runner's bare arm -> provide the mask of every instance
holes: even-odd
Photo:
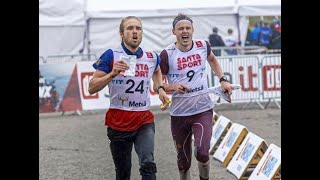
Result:
[[[115,77],[122,71],[124,71],[128,69],[129,68],[127,63],[121,60],[114,63],[111,72],[107,74],[106,72],[98,70],[96,70],[92,78],[89,83],[89,93],[92,94],[93,94],[100,91],[101,90],[107,85],[108,85],[111,80]]]
[[[156,86],[156,92],[157,90],[159,94],[159,98],[162,102],[163,106],[161,106],[161,110],[166,110],[169,105],[169,103],[168,103],[170,100],[165,91],[163,88],[158,89],[159,86],[163,86],[162,75],[160,67],[158,67],[154,72],[152,78],[152,79],[154,83],[153,89],[154,87],[154,90]]]
[[[98,92],[104,88],[113,78],[112,76],[113,76],[111,72],[107,74],[107,73],[103,72],[105,71],[96,70],[92,78],[89,83],[89,92],[90,94],[94,94],[94,93]]]
[[[218,61],[215,56],[212,52],[211,50],[210,53],[207,59],[208,59],[208,62],[214,72],[215,72],[219,79],[223,76],[223,72],[221,67]],[[225,81],[222,81],[221,83],[221,87],[226,91],[230,93],[232,92],[232,88],[229,82]]]
[[[170,84],[164,83],[164,88],[165,86],[166,91],[175,91],[180,94],[183,94],[187,91],[191,89],[187,86],[183,84]],[[167,77],[168,76],[162,75],[163,79],[163,81],[165,81]]]

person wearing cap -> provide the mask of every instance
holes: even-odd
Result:
[[[161,71],[159,66],[160,58],[155,52],[149,51],[144,51],[139,46],[142,40],[142,32],[143,32],[141,20],[135,16],[129,16],[122,19],[119,30],[122,42],[117,48],[106,50],[101,56],[92,66],[96,69],[89,83],[89,93],[93,94],[98,92],[108,85],[110,92],[110,107],[106,113],[105,118],[105,124],[107,127],[107,135],[109,139],[109,145],[115,166],[116,176],[116,180],[130,180],[132,163],[131,163],[133,144],[139,160],[139,169],[142,180],[156,180],[157,167],[154,161],[154,143],[155,129],[154,116],[150,110],[150,95],[149,86],[152,79],[159,93],[159,98],[164,105],[161,110],[167,109],[169,99],[163,87]],[[132,61],[136,61],[133,67],[129,68],[130,64],[121,58],[124,57],[132,57]],[[133,73],[129,76],[126,70],[133,68]]]
[[[210,162],[209,153],[210,141],[212,134],[213,103],[209,96],[208,87],[208,77],[206,67],[206,62],[208,62],[212,69],[216,74],[220,80],[221,86],[225,92],[231,93],[231,86],[227,79],[223,74],[221,67],[215,56],[210,49],[210,44],[204,40],[193,40],[193,35],[194,29],[192,19],[184,14],[180,13],[174,19],[172,25],[172,32],[176,37],[176,41],[164,49],[160,54],[160,65],[163,79],[167,78],[168,84],[164,83],[165,91],[171,91],[172,95],[172,103],[170,107],[171,125],[171,131],[173,140],[177,154],[177,163],[179,171],[180,180],[190,180],[190,170],[192,155],[192,135],[194,135],[194,152],[198,165],[200,180],[209,180]]]

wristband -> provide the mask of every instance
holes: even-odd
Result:
[[[163,89],[165,92],[165,90],[164,86],[158,86],[157,91],[159,92],[160,89]]]

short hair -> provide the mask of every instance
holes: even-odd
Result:
[[[233,30],[232,29],[228,29],[228,33],[233,33]]]
[[[119,27],[119,31],[120,33],[124,31],[124,25],[123,25],[126,21],[130,19],[134,19],[138,20],[141,24],[142,27],[142,22],[141,21],[138,17],[134,16],[128,16],[122,19]]]
[[[218,28],[217,27],[213,27],[212,30],[213,32],[217,33],[218,32]]]
[[[192,23],[193,23],[192,19],[186,15],[182,13],[179,13],[174,19],[172,25],[174,30],[176,24],[181,20],[187,20],[191,22]]]

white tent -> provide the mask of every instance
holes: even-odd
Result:
[[[85,18],[85,8],[83,0],[67,0],[69,1],[61,0],[39,0],[39,56],[45,57],[49,55],[77,54],[82,47],[83,41],[84,32],[86,25]]]
[[[238,0],[238,12],[240,16],[280,16],[281,14],[281,1],[279,0]]]
[[[119,25],[122,18],[129,15],[134,15],[140,17],[143,23],[143,40],[141,45],[143,48],[159,52],[171,43],[175,41],[175,37],[172,34],[172,22],[174,17],[180,12],[184,13],[192,17],[194,23],[195,31],[193,35],[194,39],[208,39],[208,35],[212,33],[212,27],[216,26],[222,36],[226,35],[228,27],[234,29],[235,35],[237,35],[237,20],[235,15],[236,11],[234,3],[234,0],[218,0],[214,1],[210,0],[198,0],[194,1],[176,0],[165,0],[146,3],[141,3],[142,1],[136,0],[138,1],[123,0],[119,3],[110,4],[105,1],[101,2],[100,0],[92,0],[88,2],[87,12],[90,19],[89,25],[90,49],[91,53],[101,54],[107,47],[114,47],[120,44]]]
[[[80,50],[84,48],[84,53],[96,54],[98,57],[107,48],[116,47],[120,44],[119,26],[121,19],[126,16],[133,15],[140,17],[143,23],[143,40],[141,46],[146,49],[158,52],[176,40],[171,31],[173,18],[180,12],[190,15],[194,22],[195,31],[193,37],[195,39],[207,39],[212,32],[212,27],[218,27],[220,36],[227,36],[227,28],[232,28],[236,36],[241,37],[241,41],[244,42],[248,25],[245,16],[275,15],[280,15],[281,4],[280,0],[190,0],[168,0],[156,1],[138,0],[134,1],[128,0],[122,0],[118,2],[114,2],[99,0],[70,0],[66,1],[60,0],[39,0],[39,55],[44,57],[49,55],[78,54]]]

